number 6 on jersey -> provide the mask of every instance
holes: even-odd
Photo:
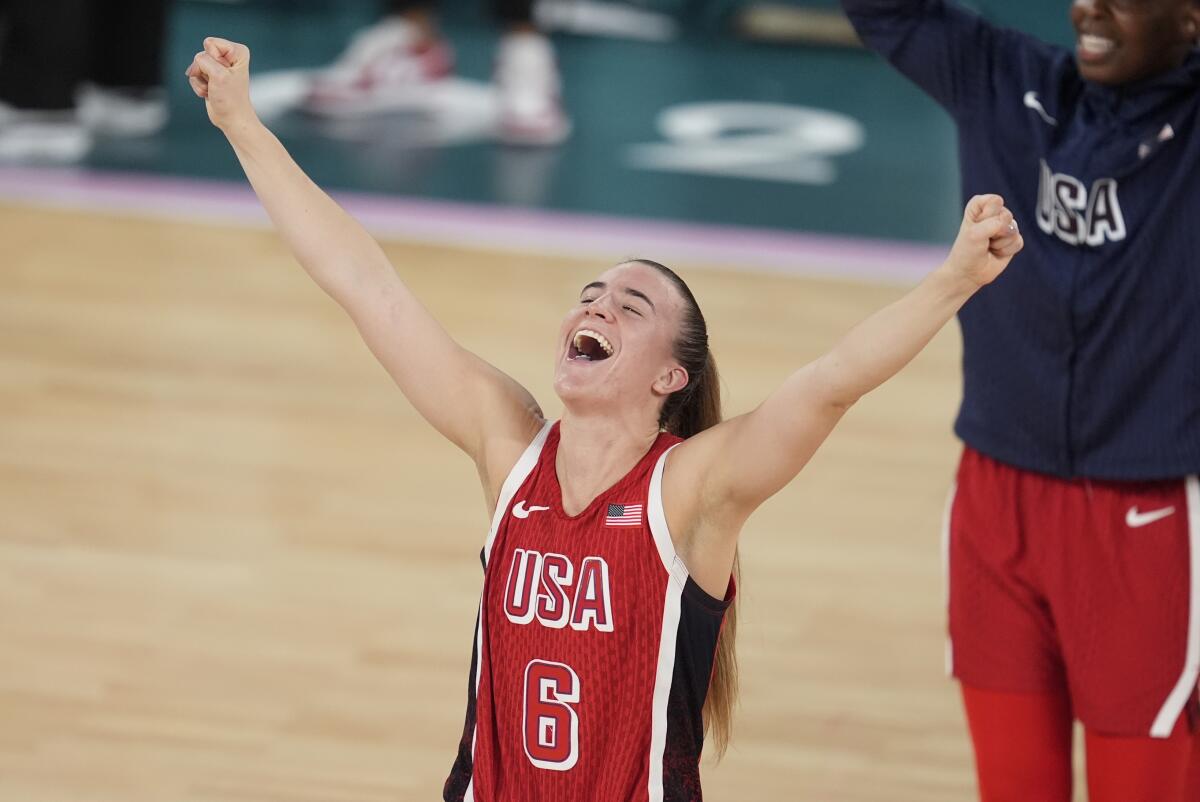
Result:
[[[578,714],[573,706],[580,701],[580,681],[574,670],[565,664],[533,659],[526,667],[524,684],[523,725],[524,747],[529,760],[538,768],[565,772],[574,767],[579,757],[578,740]]]

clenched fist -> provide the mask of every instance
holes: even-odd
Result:
[[[249,74],[250,52],[247,46],[214,37],[207,37],[203,43],[204,49],[197,53],[186,72],[191,86],[196,95],[204,99],[210,121],[218,128],[227,133],[233,128],[256,119],[249,95]]]
[[[1013,257],[1023,248],[1024,242],[1012,213],[1005,207],[1003,198],[997,195],[974,196],[967,204],[961,228],[947,260],[947,266],[961,277],[980,287],[992,282],[1007,266]]]

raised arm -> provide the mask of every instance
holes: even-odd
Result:
[[[457,344],[403,283],[377,242],[303,172],[272,133],[258,119],[248,97],[250,52],[245,46],[209,37],[187,72],[193,91],[205,101],[211,122],[225,134],[254,189],[285,243],[315,282],[348,312],[366,343],[419,413],[438,431],[470,455],[478,465],[491,503],[499,484],[542,422],[541,410],[524,387]]]
[[[1012,30],[997,27],[951,0],[841,0],[843,9],[866,46],[882,55],[895,67],[955,116],[990,107],[997,77],[1011,81],[1023,74],[1031,76],[1043,71],[1051,56],[1051,48],[1034,38]]]
[[[889,379],[913,359],[974,293],[998,276],[1024,244],[1012,216],[997,195],[974,197],[966,208],[961,230],[948,258],[917,287],[854,328],[831,351],[791,375],[784,384],[754,411],[731,419],[685,441],[671,454],[664,480],[664,498],[672,531],[681,555],[700,584],[719,591],[729,570],[739,530],[752,511],[796,476],[856,400]]]

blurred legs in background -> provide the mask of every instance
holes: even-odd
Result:
[[[427,7],[402,0],[391,0],[389,14],[378,23],[359,32],[336,62],[315,78],[305,107],[311,112],[336,117],[346,117],[417,108],[427,104],[429,86],[451,75],[454,68],[453,52],[436,27],[432,14]]]
[[[358,116],[390,111],[420,109],[429,105],[430,88],[453,74],[454,54],[438,30],[430,0],[390,0],[386,18],[355,36],[339,59],[315,79],[305,105],[308,112],[333,117]],[[571,124],[560,105],[560,79],[551,43],[535,27],[532,17],[532,0],[493,0],[495,17],[506,28],[495,61],[494,79],[498,93],[500,137],[513,144],[549,145],[560,143],[569,136]]]
[[[82,45],[87,36],[87,0],[10,0],[3,14],[4,32],[0,47],[0,160],[47,159],[57,161],[71,161],[82,157],[90,147],[90,136],[81,123],[75,110],[75,93],[85,74],[88,61]]]
[[[83,157],[90,148],[93,133],[132,136],[148,135],[161,129],[167,118],[167,107],[162,85],[163,48],[167,9],[166,0],[116,0],[102,4],[81,0],[9,0],[0,11],[0,160],[73,161]]]
[[[167,123],[168,109],[163,82],[168,0],[109,0],[90,4],[103,10],[91,14],[91,33],[88,40],[89,68],[79,99],[79,111],[84,124],[98,133],[126,136],[145,136],[159,131]]]
[[[167,104],[162,87],[163,34],[167,16],[167,0],[116,0],[102,5],[85,0],[10,0],[0,11],[0,161],[76,161],[89,151],[93,133],[140,136],[158,131],[167,122]]]

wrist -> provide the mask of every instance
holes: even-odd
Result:
[[[247,147],[266,130],[255,114],[252,112],[247,115],[220,125],[220,130],[234,147]]]
[[[937,286],[942,294],[952,300],[962,304],[978,291],[983,285],[947,260],[930,274],[930,278]]]

